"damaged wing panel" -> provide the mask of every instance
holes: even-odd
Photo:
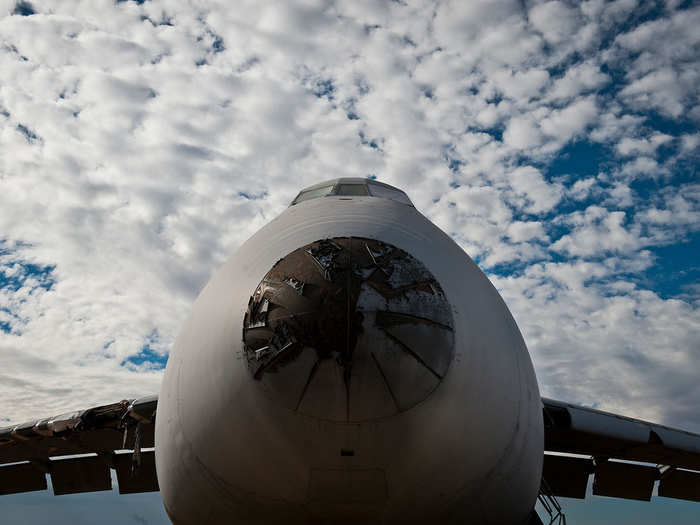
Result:
[[[131,400],[127,400],[12,426],[0,428],[0,495],[21,492],[46,489],[46,475],[51,475],[55,495],[98,490],[107,490],[111,488],[110,468],[116,469],[120,479],[126,479],[124,473],[125,455],[129,457],[129,478],[136,476],[140,479],[155,479],[155,467],[153,461],[144,459],[150,453],[141,449],[154,447],[154,424],[157,406],[157,395]],[[153,481],[136,483],[136,487],[148,487],[153,490]],[[128,453],[114,454],[118,450],[128,450]],[[139,491],[129,487],[130,492]]]

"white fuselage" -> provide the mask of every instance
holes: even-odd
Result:
[[[294,205],[255,234],[218,270],[199,296],[171,351],[159,397],[155,439],[157,474],[166,511],[176,525],[234,523],[426,523],[521,524],[528,520],[539,490],[543,456],[543,427],[540,395],[529,353],[513,318],[493,285],[456,243],[411,206],[376,197],[324,197]],[[454,326],[454,356],[440,384],[423,401],[397,414],[362,421],[336,421],[302,413],[270,397],[252,377],[245,357],[242,332],[249,299],[263,278],[277,262],[295,250],[319,240],[348,237],[379,240],[403,250],[422,263],[439,282],[451,307]]]

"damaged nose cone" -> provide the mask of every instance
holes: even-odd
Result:
[[[445,376],[454,354],[454,325],[450,306],[440,285],[422,263],[404,251],[387,243],[368,239],[346,237],[320,240],[298,249],[277,262],[265,276],[250,298],[242,329],[245,353],[251,376],[269,397],[300,413],[321,419],[344,422],[358,422],[390,416],[409,409],[429,396]]]

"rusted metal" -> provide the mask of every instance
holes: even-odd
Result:
[[[145,397],[131,401],[128,410],[130,416],[134,419],[148,424],[152,423],[155,418],[157,407],[157,402],[158,400],[156,395]]]
[[[142,449],[154,447],[154,423],[158,400],[156,395],[128,400],[33,421],[0,429],[0,494],[46,489],[45,474],[50,474],[54,483],[54,491],[56,495],[95,490],[108,490],[111,486],[108,469],[123,469],[127,456],[134,479],[142,480],[124,487],[127,492],[137,492],[147,490],[157,490],[152,453]],[[114,450],[125,449],[132,451],[121,455],[118,462]],[[8,485],[2,480],[19,476],[17,483]],[[71,455],[72,459],[55,459]]]
[[[113,450],[121,448],[132,448],[134,444],[135,434],[127,429],[134,428],[140,421],[142,425],[140,444],[143,448],[153,446],[153,422],[157,405],[157,396],[151,396],[140,399],[126,400],[111,404],[37,420],[0,429],[0,464],[26,459],[46,460],[50,457]]]
[[[305,407],[305,398],[317,380],[321,362],[331,360],[342,381],[345,394],[344,420],[354,420],[350,404],[372,405],[372,395],[391,398],[397,411],[405,410],[420,400],[413,395],[406,399],[397,399],[397,393],[407,390],[391,383],[417,377],[422,384],[418,390],[428,395],[444,377],[454,352],[453,327],[451,308],[439,283],[421,262],[397,247],[371,239],[345,237],[319,240],[294,251],[276,263],[252,293],[244,320],[243,337],[248,365],[254,379],[268,385],[268,391],[281,394],[288,408],[324,418],[338,419],[338,415],[328,416],[321,413],[319,408]],[[363,385],[369,381],[367,374],[381,378],[385,385],[372,394],[354,395],[353,384]],[[400,371],[408,367],[424,367],[436,380],[426,379],[419,370]],[[407,365],[405,360],[394,357],[398,351],[411,356],[416,365]],[[301,374],[299,378],[281,378],[284,373]],[[362,409],[360,413],[371,416],[372,410]],[[375,371],[367,371],[367,366],[376,367]]]

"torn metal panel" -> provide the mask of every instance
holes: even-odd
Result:
[[[287,278],[283,281],[295,290],[301,295],[303,296],[304,290],[304,283],[292,277]]]
[[[65,414],[52,418],[47,422],[46,426],[51,435],[59,434],[69,430],[75,430],[82,422],[83,411],[78,411]]]
[[[34,429],[38,422],[28,422],[15,426],[12,430],[10,434],[13,439],[18,440],[28,440],[38,435]]]
[[[154,427],[153,422],[157,406],[157,396],[151,396],[134,400],[124,400],[120,402],[33,421],[0,429],[0,464],[32,460],[47,460],[51,457],[109,451],[125,448],[133,448],[135,437],[133,430],[137,423],[141,422],[140,446],[146,448],[154,446]],[[124,442],[125,429],[128,437]]]
[[[157,394],[134,400],[130,404],[128,409],[129,411],[129,415],[133,418],[144,423],[152,423],[155,417],[157,406],[158,398]]]
[[[40,470],[30,463],[15,464],[17,465],[0,466],[0,495],[4,495],[25,492],[43,490],[47,490],[47,484],[46,475]]]
[[[54,495],[61,495],[86,492],[112,490],[111,479],[108,467],[102,459],[96,456],[58,460],[52,461],[50,465],[50,472]]]
[[[268,299],[262,299],[262,301],[251,303],[254,307],[249,310],[247,320],[247,328],[253,328],[262,327],[266,326],[269,303]]]
[[[335,259],[342,250],[342,247],[339,246],[331,240],[326,239],[312,244],[304,250],[320,268],[326,280],[332,280],[333,276],[332,272],[335,268]]]
[[[110,468],[120,468],[114,450],[127,449],[135,451],[127,454],[133,464],[143,467],[138,482],[130,489],[127,481],[127,490],[142,491],[141,489],[155,490],[149,472],[154,469],[152,457],[153,452],[142,452],[141,448],[152,448],[154,444],[154,424],[158,400],[156,395],[91,408],[0,429],[0,494],[6,494],[46,489],[46,474],[51,474],[55,495],[111,489]],[[90,454],[96,455],[51,460],[57,457]],[[2,463],[13,463],[5,467]]]
[[[585,499],[588,480],[590,475],[594,469],[594,464],[592,459],[588,458],[584,458],[550,455],[545,455],[544,459],[542,476],[555,496]]]
[[[659,475],[659,470],[654,467],[625,463],[605,461],[596,465],[593,487],[593,494],[596,495],[644,501],[650,501],[654,484]]]
[[[5,428],[0,428],[0,447],[5,444],[10,443],[13,441],[11,435],[14,427],[3,427]]]
[[[283,404],[300,412],[325,419],[353,421],[387,416],[387,400],[396,412],[405,410],[426,398],[437,386],[446,373],[454,354],[454,334],[451,308],[440,285],[424,265],[404,251],[385,243],[371,239],[344,237],[320,240],[300,248],[279,260],[264,277],[250,298],[243,326],[243,338],[248,365],[252,375],[272,397],[280,397]],[[325,383],[331,392],[340,392],[333,400],[304,399],[318,391],[314,383]],[[304,363],[302,367],[293,366],[303,355]],[[301,374],[299,378],[290,379],[287,374]],[[355,370],[355,364],[361,361],[366,364]],[[378,384],[376,388],[369,385],[370,378]],[[324,363],[332,360],[333,367]]]

